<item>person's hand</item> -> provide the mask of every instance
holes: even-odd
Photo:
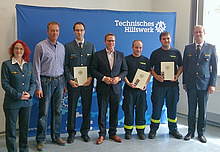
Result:
[[[157,81],[162,82],[164,81],[164,78],[160,75],[155,75],[154,77]]]
[[[104,80],[105,83],[109,85],[110,84],[112,84],[112,78],[110,77],[105,77]]]
[[[116,78],[115,76],[112,80],[111,84],[117,84],[119,82],[120,78],[118,75]]]
[[[30,94],[27,92],[25,91],[22,93],[21,100],[28,100],[30,98]]]
[[[43,91],[41,90],[36,90],[35,93],[36,97],[41,98],[43,97]]]
[[[187,89],[185,84],[184,83],[183,88],[185,91],[186,93],[187,91]]]
[[[174,75],[174,80],[169,80],[173,82],[178,80],[178,79],[177,75]]]
[[[69,80],[69,84],[74,88],[77,88],[78,87],[78,83],[77,82],[73,80]]]
[[[92,77],[88,77],[87,80],[83,85],[84,86],[89,86],[90,85],[92,81]]]
[[[210,94],[214,93],[215,89],[215,87],[213,86],[209,86],[208,90],[208,94]]]
[[[67,90],[68,89],[64,86],[63,94],[66,94]]]

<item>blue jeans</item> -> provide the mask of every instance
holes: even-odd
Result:
[[[60,125],[62,116],[60,112],[61,108],[61,106],[63,91],[64,84],[63,80],[63,76],[62,76],[58,79],[50,79],[47,77],[43,77],[42,75],[41,79],[41,83],[43,92],[43,97],[39,99],[39,112],[38,117],[37,134],[36,139],[37,143],[43,142],[43,144],[46,140],[47,122],[47,121],[49,106],[51,103],[51,136],[52,140],[59,139],[60,137]]]

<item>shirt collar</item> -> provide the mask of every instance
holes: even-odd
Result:
[[[58,45],[57,41],[54,45],[49,39],[48,37],[47,39],[48,43],[52,45],[52,46],[57,45]]]
[[[84,39],[81,41],[80,41],[76,39],[75,40],[77,44],[82,43],[83,45],[85,40]]]
[[[195,42],[195,45],[197,49],[197,45],[201,45],[200,46],[201,49],[204,43],[204,40],[203,42],[199,44]]]
[[[17,60],[13,57],[12,60],[12,64],[14,64],[18,63],[19,64]],[[26,64],[24,63],[28,63],[22,59],[22,64],[20,65]]]
[[[111,53],[106,47],[106,52],[109,54],[111,54],[115,52],[115,51],[114,49]]]

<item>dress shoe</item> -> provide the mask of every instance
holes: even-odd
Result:
[[[63,146],[67,145],[67,142],[61,138],[54,140],[51,142],[57,143],[59,145]]]
[[[69,143],[69,144],[74,142],[74,136],[73,135],[69,135],[67,139],[67,143]]]
[[[104,136],[100,136],[97,140],[96,144],[97,143],[98,144],[102,144],[104,139],[106,138]]]
[[[151,129],[148,136],[149,139],[154,139],[156,135],[156,131],[152,129]]]
[[[145,140],[146,137],[144,133],[139,133],[137,134],[139,138],[139,139],[144,140]]]
[[[193,134],[189,133],[184,137],[184,141],[185,139],[186,141],[191,139],[195,136]]]
[[[109,137],[109,138],[114,140],[116,142],[122,142],[122,139],[120,138],[116,135],[112,136]]]
[[[180,131],[175,130],[174,131],[170,131],[169,134],[173,136],[177,139],[182,139],[182,135],[178,132]]]
[[[87,135],[81,135],[81,136],[85,142],[89,142],[90,141],[90,137]]]
[[[125,139],[130,140],[131,138],[131,133],[130,132],[126,132],[125,135]]]
[[[41,142],[37,144],[37,150],[40,151],[45,151],[45,146],[43,142]]]
[[[206,143],[207,141],[204,135],[200,135],[202,136],[198,136],[199,139],[202,143]]]

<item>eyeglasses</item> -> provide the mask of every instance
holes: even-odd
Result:
[[[201,34],[205,32],[202,31],[197,31],[193,33],[197,34]]]
[[[105,40],[108,42],[115,42],[115,40]]]
[[[83,29],[77,29],[73,31],[77,32],[82,32],[86,30]]]
[[[21,48],[15,47],[14,50],[24,50],[24,48]]]

